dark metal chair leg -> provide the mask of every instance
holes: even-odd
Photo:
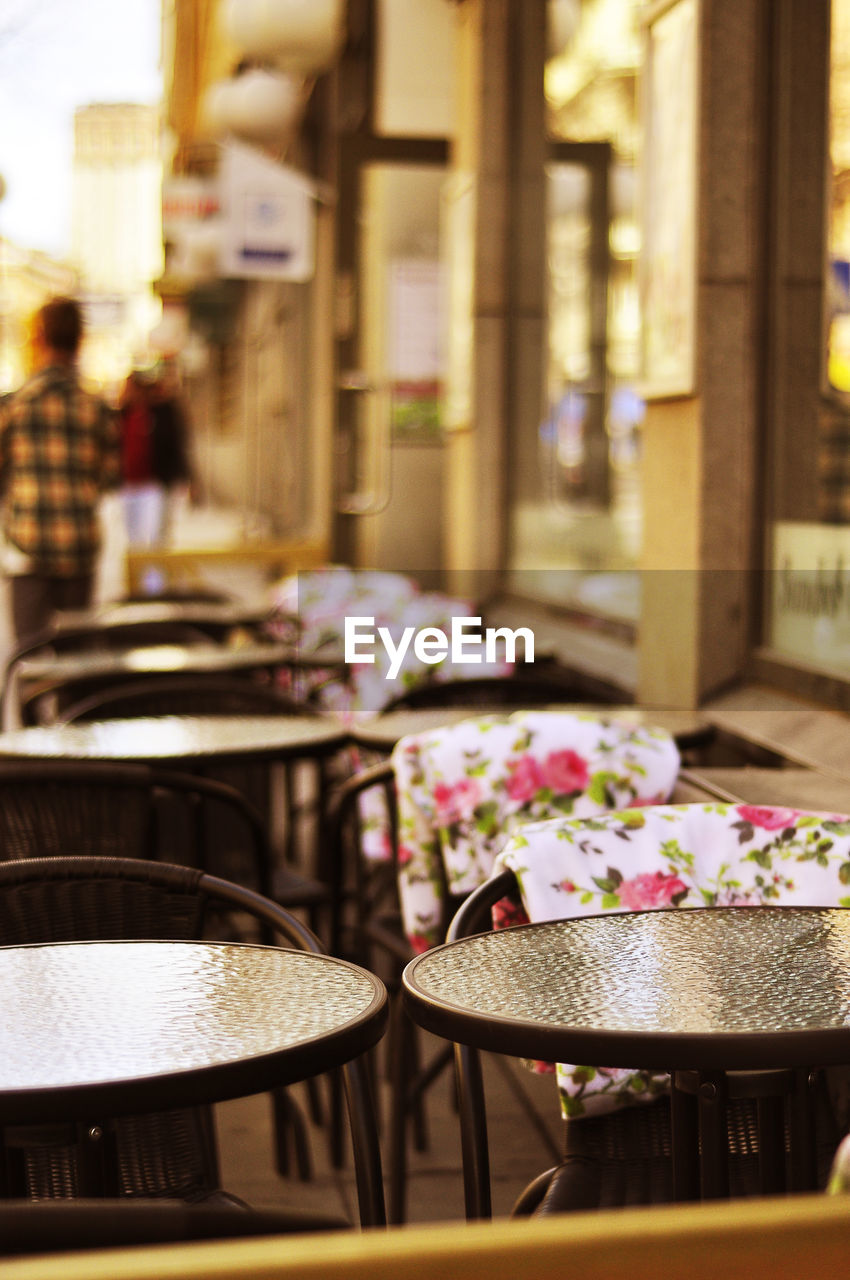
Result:
[[[726,1109],[726,1081],[723,1073],[701,1073],[697,1094],[699,1122],[700,1168],[703,1200],[729,1197],[728,1151]]]
[[[386,1226],[387,1221],[383,1185],[383,1175],[376,1117],[367,1073],[361,1059],[349,1063],[342,1069],[346,1096],[348,1102],[361,1226]]]
[[[304,1118],[299,1108],[286,1089],[281,1088],[274,1091],[272,1095],[275,1143],[276,1166],[278,1173],[285,1177],[290,1175],[290,1139],[292,1147],[297,1175],[302,1182],[310,1181],[313,1173],[309,1139]]]
[[[492,1215],[489,1156],[486,1109],[480,1053],[467,1046],[455,1045],[455,1059],[461,1135],[466,1216],[468,1220],[489,1219]]]
[[[781,1096],[766,1096],[757,1098],[757,1122],[759,1157],[759,1187],[764,1196],[783,1193],[786,1187],[785,1148],[785,1099]]]
[[[697,1201],[700,1197],[699,1173],[697,1158],[699,1146],[699,1124],[695,1099],[682,1085],[681,1073],[674,1073],[672,1080],[671,1107],[671,1126],[673,1181],[673,1193],[675,1201]]]
[[[816,1190],[818,1178],[816,1130],[816,1111],[817,1091],[823,1084],[822,1076],[817,1071],[800,1070],[795,1073],[795,1087],[791,1095],[790,1106],[790,1189],[795,1192]]]
[[[405,1026],[407,1018],[400,994],[396,994],[392,1004],[388,1042],[390,1077],[389,1164],[389,1221],[394,1225],[404,1223],[406,1215],[407,1144],[407,1092],[411,1068],[409,1027]]]

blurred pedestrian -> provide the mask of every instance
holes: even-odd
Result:
[[[83,331],[82,311],[75,299],[56,296],[39,309],[34,319],[32,336],[33,374],[0,408],[0,490],[3,496],[4,568],[10,579],[13,629],[19,644],[48,626],[54,610],[82,608],[90,605],[101,536],[100,495],[120,482],[120,464],[115,417],[103,399],[82,385],[76,364]]]
[[[134,371],[127,378],[120,402],[123,499],[128,543],[130,547],[154,547],[164,544],[169,533],[174,495],[181,488],[187,488],[191,478],[187,442],[186,419],[172,380],[165,371],[155,375]]]
[[[180,500],[189,494],[193,480],[189,441],[189,422],[184,403],[180,394],[176,371],[170,363],[164,363],[159,366],[151,388],[151,404],[153,416],[153,462],[155,475],[164,488],[166,496],[163,529],[163,539],[168,539]]]

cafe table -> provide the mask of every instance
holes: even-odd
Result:
[[[53,683],[77,682],[89,679],[113,679],[124,681],[136,675],[149,675],[175,672],[223,674],[239,671],[273,671],[293,660],[291,646],[279,643],[252,643],[232,649],[210,643],[193,645],[160,644],[135,647],[124,650],[96,650],[64,653],[22,659],[15,669],[21,681]]]
[[[272,610],[266,601],[245,602],[241,601],[213,602],[189,601],[150,601],[138,602],[108,602],[78,610],[64,610],[55,612],[51,621],[52,629],[58,634],[127,626],[156,625],[168,623],[184,623],[206,632],[213,638],[219,639],[242,627],[250,628],[259,626],[269,621]]]
[[[133,680],[168,674],[234,675],[240,673],[274,673],[291,668],[293,658],[291,646],[280,643],[252,643],[233,648],[209,642],[190,645],[174,644],[145,645],[126,649],[99,649],[47,654],[21,659],[13,668],[9,678],[11,686],[5,698],[7,728],[19,727],[13,721],[24,690],[28,699],[53,692],[60,688],[78,690],[74,697],[82,697],[94,687],[99,689],[110,683],[125,685]]]
[[[273,715],[188,715],[139,717],[25,728],[0,734],[0,759],[68,759],[201,764],[205,762],[253,759],[288,760],[311,757],[320,759],[332,755],[348,741],[348,730],[340,723],[328,717]]]
[[[318,862],[324,856],[331,760],[349,741],[345,726],[329,717],[305,715],[185,715],[140,717],[32,727],[0,733],[0,759],[29,760],[81,760],[167,764],[192,771],[220,773],[221,768],[261,762],[294,766],[307,762],[315,772],[318,827]],[[286,858],[293,861],[295,835],[291,811],[286,834]],[[326,868],[320,864],[314,869],[320,880],[326,879]],[[271,806],[272,796],[267,796],[259,803]],[[289,797],[289,782],[284,790]]]
[[[773,1088],[792,1093],[792,1182],[801,1190],[813,1181],[807,1093],[815,1068],[850,1064],[850,910],[777,906],[619,912],[532,924],[468,937],[434,948],[410,962],[402,975],[406,1003],[414,1020],[428,1031],[470,1048],[539,1060],[670,1071],[674,1194],[679,1199],[727,1195],[725,1099],[753,1092],[767,1097]],[[767,1134],[777,1152],[784,1152],[784,1135]],[[774,1107],[774,1127],[781,1121]]]
[[[346,1068],[355,1162],[363,1225],[384,1223],[380,1154],[370,1095],[355,1059],[373,1047],[385,1032],[388,996],[380,980],[362,968],[329,956],[255,944],[185,941],[97,941],[0,947],[0,1023],[3,1029],[3,1051],[0,1055],[0,1126],[83,1121],[96,1139],[106,1118],[217,1102],[276,1089],[340,1067]]]

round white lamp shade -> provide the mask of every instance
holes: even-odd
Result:
[[[328,67],[337,55],[343,37],[345,0],[225,0],[222,14],[225,31],[235,46],[248,56],[271,60],[284,69],[302,75],[312,75]]]
[[[216,136],[229,133],[251,140],[273,142],[287,135],[297,123],[302,103],[302,82],[293,76],[282,72],[253,69],[229,80],[214,82],[208,89],[204,97],[202,111],[207,128]]]

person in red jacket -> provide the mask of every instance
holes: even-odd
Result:
[[[126,528],[129,546],[159,546],[167,539],[172,492],[178,487],[189,485],[190,477],[185,416],[174,389],[163,374],[156,378],[134,370],[127,378],[120,402],[123,490]]]

